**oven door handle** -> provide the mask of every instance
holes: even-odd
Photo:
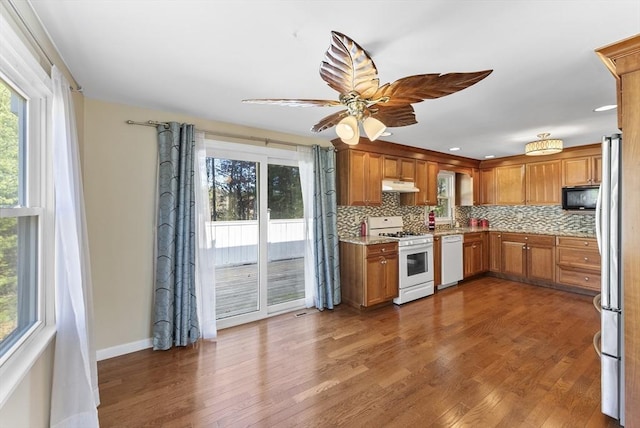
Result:
[[[415,250],[427,250],[433,248],[433,244],[432,243],[428,243],[426,244],[422,244],[406,246],[400,246],[398,247],[398,251],[403,252],[412,252]]]

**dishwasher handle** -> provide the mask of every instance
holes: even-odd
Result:
[[[462,240],[462,235],[446,235],[442,237],[442,241],[445,242],[461,242]]]

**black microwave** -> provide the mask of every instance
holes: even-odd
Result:
[[[562,187],[562,208],[565,210],[574,210],[595,211],[596,207],[599,189],[599,186],[578,186],[574,187]]]

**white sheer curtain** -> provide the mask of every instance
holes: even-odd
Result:
[[[93,313],[92,290],[83,195],[74,109],[68,82],[55,66],[52,70],[53,92],[53,169],[55,192],[55,255],[56,339],[54,359],[50,425],[56,428],[69,427],[88,428],[99,427],[97,409],[99,398],[97,375],[96,354],[93,342]]]
[[[211,222],[211,209],[209,200],[206,165],[206,153],[204,145],[204,133],[197,130],[195,135],[196,149],[195,163],[197,162],[195,169],[197,176],[195,181],[200,185],[195,189],[196,211],[196,229],[197,233],[196,256],[196,268],[195,272],[196,282],[196,292],[198,304],[198,316],[203,339],[215,339],[217,335],[216,323],[214,250],[212,242],[211,230],[209,226]]]
[[[305,245],[304,270],[305,274],[305,305],[309,308],[315,306],[315,285],[314,240],[313,232],[314,204],[314,192],[313,157],[311,148],[298,146],[299,158],[299,167],[304,210],[306,240]]]

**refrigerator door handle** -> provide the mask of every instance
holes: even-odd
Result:
[[[602,246],[602,221],[601,217],[602,201],[602,186],[599,187],[598,192],[596,204],[595,219],[595,229],[598,248],[600,254],[602,254],[603,249]]]

